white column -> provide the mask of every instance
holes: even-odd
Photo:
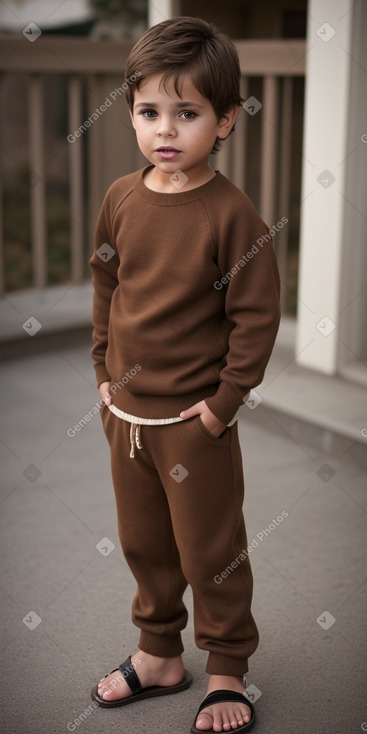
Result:
[[[179,14],[179,4],[178,0],[153,0],[153,2],[149,1],[148,4],[148,26],[150,27],[158,23],[170,18],[175,17]]]
[[[341,165],[348,155],[347,144],[348,117],[352,114],[349,105],[349,93],[352,47],[353,4],[348,0],[310,0],[308,10],[306,80],[301,217],[299,287],[296,351],[298,364],[316,369],[328,374],[334,374],[337,368],[341,279],[341,268],[343,252],[343,229],[345,182],[345,166]]]

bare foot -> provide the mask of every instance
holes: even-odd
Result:
[[[236,730],[240,726],[242,726],[250,721],[251,717],[251,712],[248,706],[244,703],[227,702],[229,703],[219,703],[211,705],[204,709],[198,716],[195,724],[196,728],[203,731],[212,729],[217,732]],[[210,677],[207,694],[220,689],[225,689],[245,693],[242,678],[227,676],[213,675]]]
[[[131,657],[132,667],[138,676],[142,686],[144,688],[154,685],[167,686],[176,685],[182,680],[184,673],[184,669],[181,656],[170,658],[160,658],[140,651]],[[121,672],[117,670],[101,680],[98,686],[98,693],[100,697],[107,701],[113,701],[125,698],[132,695],[131,690]]]

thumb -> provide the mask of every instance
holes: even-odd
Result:
[[[180,417],[184,419],[185,420],[195,416],[196,415],[200,413],[200,411],[198,407],[198,404],[196,404],[185,410],[180,412]]]
[[[110,393],[108,392],[108,388],[105,390],[101,390],[100,394],[101,396],[101,400],[103,400],[106,404],[107,405],[111,405],[112,401],[112,399]]]
[[[98,389],[100,394],[101,401],[104,401],[108,406],[112,401],[112,399],[109,393],[110,383],[111,385],[110,381],[105,381],[100,384]]]

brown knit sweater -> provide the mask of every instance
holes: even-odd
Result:
[[[93,307],[93,346],[91,353],[95,366],[98,384],[111,379],[112,402],[124,412],[143,418],[172,418],[203,398],[219,420],[226,424],[230,422],[249,390],[261,382],[273,347],[279,324],[279,278],[275,255],[268,230],[247,196],[218,172],[208,183],[189,191],[170,194],[154,192],[145,186],[143,177],[149,167],[119,179],[108,189],[98,218],[94,253],[90,260],[94,290]]]

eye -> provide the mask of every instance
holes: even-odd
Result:
[[[198,116],[197,115],[197,114],[193,112],[188,110],[184,110],[180,115],[181,116],[186,120],[191,120]]]
[[[139,114],[144,116],[147,119],[154,119],[157,115],[156,111],[152,109],[145,109],[147,110],[142,110]]]

